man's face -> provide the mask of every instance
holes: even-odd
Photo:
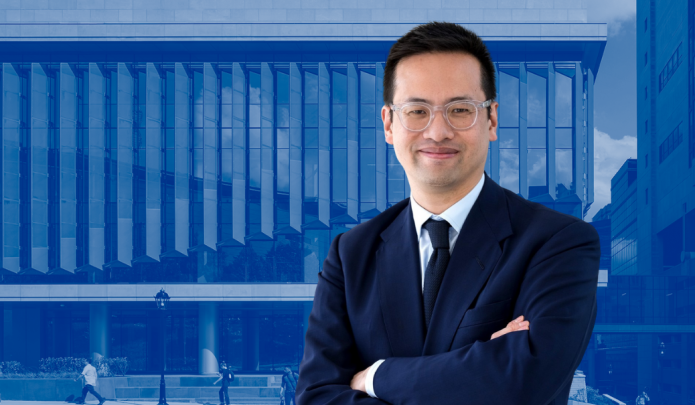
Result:
[[[497,103],[493,101],[489,118],[486,108],[479,108],[476,122],[472,127],[464,130],[456,130],[447,123],[443,115],[443,111],[436,111],[429,127],[423,131],[418,132],[410,131],[403,127],[397,113],[393,111],[393,122],[389,118],[389,108],[383,106],[382,111],[386,142],[393,145],[397,157],[408,176],[408,180],[422,187],[437,187],[454,190],[477,172],[482,173],[487,155],[489,141],[496,141],[497,117]],[[432,105],[443,105],[458,97],[464,97],[481,102],[486,100],[481,84],[481,65],[475,57],[461,52],[451,53],[438,52],[416,55],[401,59],[396,68],[393,104],[400,104],[412,101],[424,101]]]

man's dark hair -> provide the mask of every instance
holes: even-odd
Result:
[[[92,364],[92,360],[93,359],[89,358],[84,359],[88,362],[86,363]]]
[[[412,29],[398,40],[391,48],[385,66],[383,84],[383,96],[384,104],[388,106],[392,104],[395,91],[395,74],[397,65],[403,58],[420,54],[438,52],[462,52],[473,56],[481,63],[481,86],[485,94],[486,99],[496,99],[495,69],[489,51],[481,38],[473,32],[455,23],[443,22],[432,22],[420,25]]]

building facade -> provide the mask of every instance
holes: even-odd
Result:
[[[44,357],[84,356],[129,357],[133,373],[155,373],[162,368],[156,346],[164,334],[167,341],[166,372],[212,374],[221,358],[240,373],[270,373],[299,365],[317,277],[332,239],[410,195],[408,182],[391,146],[385,143],[381,118],[384,61],[393,42],[415,25],[436,19],[461,23],[481,35],[491,50],[497,72],[500,125],[498,141],[491,143],[485,169],[494,181],[524,197],[581,218],[593,201],[593,85],[606,41],[606,24],[587,24],[585,5],[556,0],[531,2],[527,5],[441,1],[409,3],[388,10],[384,1],[357,1],[354,9],[319,1],[209,2],[80,2],[53,9],[40,2],[2,5],[0,27],[2,42],[2,208],[2,358],[33,365]],[[164,329],[159,328],[153,296],[163,287],[172,298]]]
[[[693,181],[695,84],[693,77],[695,50],[695,2],[639,0],[637,4],[636,28],[637,50],[637,159],[628,159],[613,178],[611,191],[612,265],[606,288],[599,288],[598,314],[591,343],[583,359],[588,384],[625,402],[632,401],[645,390],[655,404],[695,404],[695,276],[693,260],[695,221]]]

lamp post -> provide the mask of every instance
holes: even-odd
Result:
[[[165,330],[166,328],[164,315],[170,298],[163,288],[154,296],[157,307],[160,311],[160,331],[162,338],[161,349],[162,370],[160,384],[160,392],[159,405],[168,405],[166,401],[166,391],[164,375],[165,367],[165,347],[166,341]]]

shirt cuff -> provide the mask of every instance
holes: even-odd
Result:
[[[365,385],[366,391],[372,398],[378,398],[374,392],[373,385],[373,379],[376,372],[381,363],[385,362],[385,358],[374,363],[368,370],[366,377]]]

